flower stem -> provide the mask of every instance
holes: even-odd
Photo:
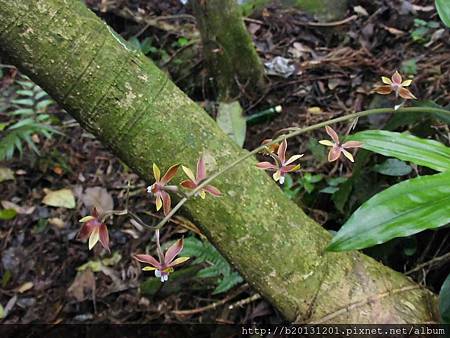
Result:
[[[421,112],[436,113],[440,113],[450,115],[450,111],[444,109],[427,107],[409,107],[395,110],[394,108],[380,108],[367,110],[342,116],[309,126],[302,128],[292,128],[284,129],[291,131],[288,133],[280,136],[267,143],[256,148],[227,165],[206,179],[177,203],[173,209],[155,226],[155,229],[159,229],[167,223],[174,214],[192,197],[212,181],[224,173],[238,165],[245,160],[251,157],[257,153],[265,149],[267,146],[281,142],[284,140],[333,124],[361,117],[378,114],[389,113],[417,113]]]

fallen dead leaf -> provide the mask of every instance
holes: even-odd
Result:
[[[59,218],[55,217],[53,218],[49,218],[48,220],[49,224],[56,226],[56,227],[61,229],[65,227],[65,224],[63,220]]]
[[[14,172],[10,169],[6,167],[0,167],[0,182],[6,181],[9,180],[14,180]]]
[[[23,207],[22,207],[12,202],[8,201],[1,201],[1,205],[2,205],[4,209],[11,209],[15,210],[17,214],[28,215],[32,214],[34,211],[36,207],[37,206]]]
[[[312,114],[319,114],[323,112],[321,108],[316,106],[311,107],[307,108],[307,111]]]
[[[75,279],[71,285],[68,290],[68,294],[79,302],[83,301],[89,298],[92,298],[95,287],[95,278],[94,273],[89,269],[77,273]]]
[[[101,187],[91,187],[87,188],[81,198],[86,207],[91,208],[95,207],[101,215],[104,211],[113,210],[114,206],[113,198],[112,197],[105,188]]]
[[[44,204],[55,207],[61,207],[69,209],[73,209],[76,206],[74,194],[73,194],[72,190],[66,188],[54,191],[46,189],[43,191],[47,194],[42,201]]]
[[[23,293],[31,289],[32,287],[33,289],[34,284],[31,282],[27,282],[23,284],[16,289],[17,292],[22,293]]]

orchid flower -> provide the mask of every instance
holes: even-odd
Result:
[[[357,148],[361,147],[363,143],[356,141],[349,141],[342,144],[340,143],[339,138],[336,132],[330,127],[326,126],[325,128],[328,135],[331,137],[332,141],[328,140],[322,140],[318,142],[321,144],[327,146],[331,148],[328,154],[328,161],[331,162],[335,161],[340,158],[342,152],[351,162],[354,162],[354,159],[351,153],[345,149]]]
[[[269,145],[265,145],[273,141],[272,139],[264,139],[261,144],[266,146],[263,148],[265,149],[261,152],[268,155],[273,154],[277,152],[280,145],[281,144],[275,143]]]
[[[375,88],[375,92],[379,94],[386,95],[390,94],[394,91],[397,98],[399,96],[405,100],[412,99],[416,99],[409,89],[405,88],[411,85],[412,80],[407,80],[403,81],[401,76],[397,70],[392,76],[391,79],[383,76],[381,81],[386,85],[379,86]]]
[[[265,170],[275,171],[273,175],[273,179],[281,184],[283,184],[287,173],[296,171],[300,169],[300,164],[292,164],[297,160],[303,156],[303,154],[298,155],[294,155],[287,160],[286,159],[286,155],[287,143],[286,138],[279,146],[277,150],[277,154],[271,154],[271,157],[275,160],[275,164],[268,162],[261,162],[256,164],[257,168]]]
[[[182,166],[183,170],[189,178],[189,180],[185,180],[180,183],[184,188],[192,190],[196,189],[207,176],[206,173],[206,168],[204,159],[202,155],[199,159],[197,165],[197,171],[195,177],[192,171],[188,167]],[[206,192],[216,197],[221,195],[221,193],[218,189],[211,185],[207,185],[201,189],[198,194],[203,200],[206,196]]]
[[[95,245],[99,241],[104,248],[110,252],[109,245],[109,236],[107,226],[99,219],[99,215],[96,209],[97,208],[93,208],[92,215],[88,215],[79,220],[83,224],[77,237],[82,240],[89,238],[88,246],[90,251]]]
[[[135,259],[141,262],[149,264],[151,266],[147,266],[142,269],[144,271],[155,271],[155,276],[160,278],[161,282],[164,282],[168,280],[169,274],[173,272],[175,266],[187,261],[191,257],[180,257],[176,259],[174,258],[183,250],[183,239],[177,240],[173,245],[169,247],[164,256],[159,243],[159,231],[156,232],[157,242],[157,251],[159,260],[155,259],[153,256],[144,254],[138,254],[134,256]]]
[[[159,167],[155,164],[153,164],[153,171],[155,182],[153,185],[147,187],[147,192],[151,193],[155,196],[156,202],[156,210],[159,211],[163,205],[164,214],[166,215],[170,212],[171,208],[171,197],[167,191],[176,191],[178,187],[174,186],[167,185],[170,181],[176,174],[179,167],[179,165],[174,165],[169,168],[162,178]]]

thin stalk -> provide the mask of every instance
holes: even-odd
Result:
[[[395,110],[394,108],[382,108],[372,109],[350,114],[312,125],[304,128],[288,128],[291,132],[280,136],[267,143],[256,148],[227,165],[206,179],[177,203],[173,209],[155,226],[155,229],[159,229],[167,223],[174,214],[192,197],[200,191],[207,185],[216,178],[252,156],[265,149],[267,146],[281,142],[286,139],[303,134],[310,131],[314,130],[333,124],[361,117],[378,114],[387,113],[416,113],[420,112],[439,113],[450,115],[450,111],[438,108],[424,107],[409,107]]]

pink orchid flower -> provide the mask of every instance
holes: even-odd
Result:
[[[85,240],[89,238],[88,246],[90,251],[100,240],[101,245],[110,253],[109,244],[109,235],[107,227],[99,218],[96,208],[93,208],[92,215],[86,216],[79,220],[83,224],[77,237],[81,240]]]
[[[176,259],[174,258],[183,250],[183,239],[179,239],[171,246],[168,249],[164,256],[161,250],[159,243],[159,232],[157,232],[157,250],[159,261],[152,256],[144,254],[138,254],[133,257],[140,262],[146,263],[150,265],[143,268],[143,271],[155,271],[155,276],[160,278],[161,282],[164,282],[168,280],[169,274],[173,272],[175,266],[183,263],[191,257],[180,257]]]
[[[160,168],[155,164],[153,164],[153,171],[155,182],[153,185],[147,187],[147,192],[153,194],[156,199],[156,210],[159,211],[163,205],[164,214],[166,215],[170,212],[171,208],[171,198],[168,191],[176,191],[178,187],[174,186],[167,185],[170,181],[176,174],[179,167],[179,165],[174,165],[170,167],[161,179]]]
[[[275,160],[275,164],[268,162],[261,162],[256,164],[257,168],[265,170],[275,171],[273,175],[273,179],[281,184],[283,184],[287,173],[296,171],[300,169],[300,164],[292,164],[297,160],[303,156],[304,154],[294,155],[287,160],[286,159],[287,142],[285,139],[279,146],[277,150],[277,154],[271,154],[270,156]]]
[[[182,187],[187,189],[192,190],[196,189],[207,176],[206,173],[206,168],[204,159],[203,154],[199,159],[197,165],[197,171],[195,177],[192,171],[188,167],[182,166],[183,170],[189,178],[189,180],[185,180],[180,183]],[[206,192],[216,197],[221,195],[221,192],[215,187],[211,185],[207,185],[201,189],[198,194],[203,200],[206,196]]]
[[[354,162],[354,159],[351,153],[345,149],[357,148],[361,147],[363,143],[356,141],[349,141],[342,144],[340,143],[339,138],[336,132],[330,127],[326,126],[325,128],[327,133],[331,138],[333,142],[329,140],[322,140],[318,142],[321,144],[327,146],[331,148],[328,154],[328,161],[331,162],[335,161],[341,157],[341,152],[346,157],[352,162]]]
[[[411,99],[417,99],[411,92],[411,91],[405,87],[411,86],[412,80],[407,80],[403,81],[401,76],[397,70],[392,76],[391,79],[383,76],[381,81],[386,85],[379,86],[375,88],[375,92],[379,94],[386,95],[390,94],[394,92],[397,98],[399,96],[406,100]]]

